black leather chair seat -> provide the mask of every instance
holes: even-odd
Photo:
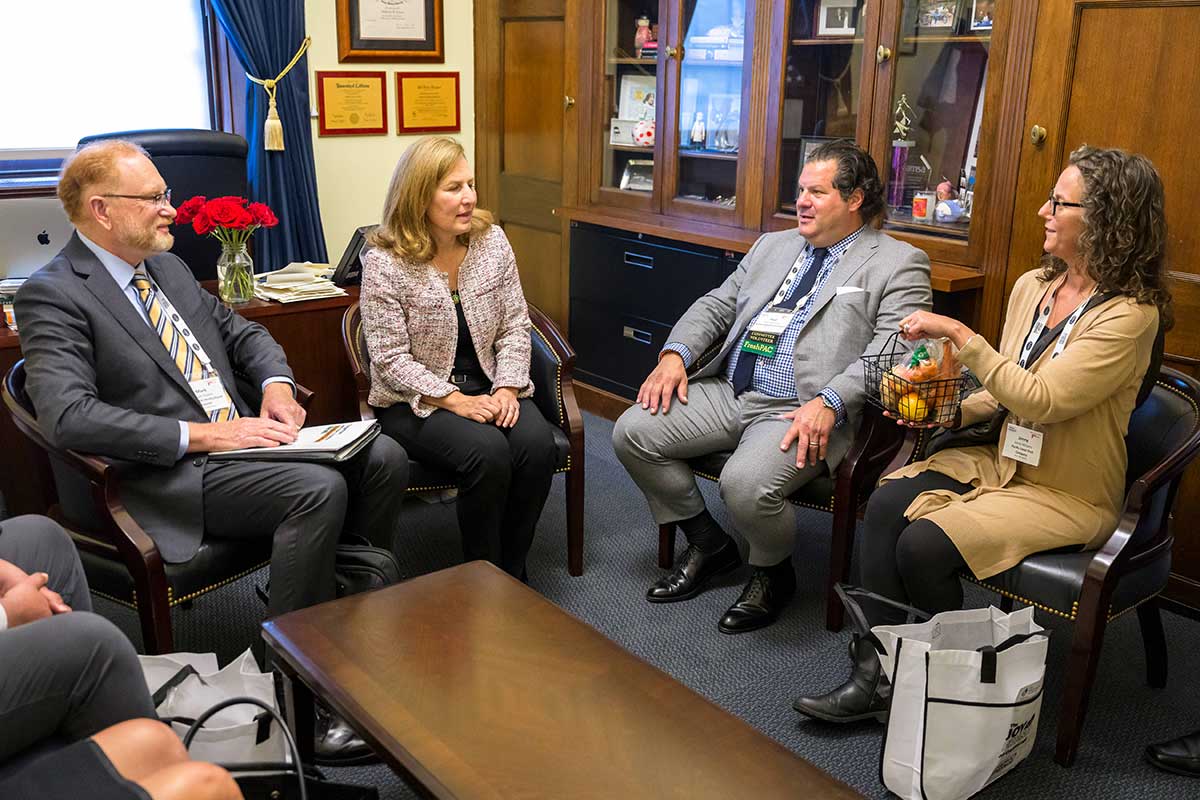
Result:
[[[976,579],[967,572],[964,577],[984,587],[1047,612],[1072,620],[1076,618],[1079,600],[1088,568],[1097,553],[1093,551],[1072,553],[1035,555],[1028,557],[1015,567],[983,580]],[[1134,607],[1159,591],[1166,582],[1170,571],[1170,560],[1165,558],[1154,561],[1139,569],[1124,575],[1114,589],[1108,614],[1110,619]]]
[[[167,591],[168,607],[173,607],[240,578],[267,565],[271,557],[272,538],[268,536],[254,539],[220,539],[206,538],[193,558],[186,562],[175,564],[163,564],[168,584]],[[80,553],[91,591],[127,607],[136,608],[133,580],[125,564],[113,558],[106,558],[82,549]]]
[[[414,459],[410,459],[410,480],[407,492],[425,492],[434,490],[455,488],[455,476],[452,472],[426,465]],[[570,467],[570,441],[561,429],[554,427],[552,431],[557,453],[556,472],[567,472]]]
[[[833,476],[826,474],[812,480],[790,495],[787,499],[794,504],[829,512],[833,510],[835,483]],[[687,460],[689,467],[697,474],[709,480],[717,481],[725,464],[732,455],[732,451],[722,451]]]

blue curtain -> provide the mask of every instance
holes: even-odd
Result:
[[[247,137],[249,144],[248,172],[251,200],[267,203],[279,217],[281,223],[273,229],[261,229],[253,235],[256,271],[274,270],[294,261],[328,262],[319,210],[309,111],[307,59],[304,55],[276,88],[277,109],[283,124],[285,151],[265,151],[263,145],[263,125],[268,109],[268,98],[262,87],[246,79]],[[211,0],[214,13],[247,72],[260,78],[273,78],[288,64],[305,37],[304,0]]]

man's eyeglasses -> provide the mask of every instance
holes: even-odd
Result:
[[[1085,204],[1079,203],[1062,201],[1057,199],[1052,190],[1047,200],[1051,206],[1051,212],[1052,216],[1056,216],[1058,208],[1062,207],[1077,208],[1083,208]]]
[[[171,190],[168,186],[163,192],[151,195],[106,194],[100,195],[104,197],[130,199],[138,200],[149,203],[153,205],[165,207],[171,204]]]

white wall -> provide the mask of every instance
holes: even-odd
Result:
[[[311,119],[320,208],[329,258],[334,264],[339,259],[354,229],[362,225],[378,222],[388,182],[397,159],[409,143],[419,136],[396,136],[396,99],[394,74],[398,71],[455,71],[460,73],[460,100],[461,132],[452,134],[462,142],[469,160],[474,160],[474,89],[473,0],[444,0],[445,62],[441,64],[370,62],[339,63],[337,57],[336,4],[333,0],[305,0],[306,31],[313,39],[308,52],[310,99],[316,108],[314,71],[359,70],[386,71],[387,77],[388,135],[320,137],[316,118]]]

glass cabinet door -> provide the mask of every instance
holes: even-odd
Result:
[[[887,186],[888,220],[886,227],[961,241],[967,239],[970,229],[992,27],[994,1],[985,0],[963,3],[952,0],[903,0],[895,55],[886,161],[879,165]]]
[[[793,0],[789,13],[784,72],[781,83],[782,105],[779,130],[780,139],[778,184],[775,213],[794,214],[797,182],[806,153],[822,142],[840,138],[854,139],[859,132],[860,98],[864,65],[864,33],[866,29],[866,0],[821,0],[817,2]]]
[[[657,5],[641,0],[606,0],[605,15],[604,84],[608,113],[600,116],[603,127],[598,133],[602,138],[602,163],[601,186],[642,195],[647,206],[655,185],[656,128],[658,113],[659,14]]]
[[[679,15],[681,52],[674,137],[676,148],[675,196],[680,199],[732,209],[737,205],[739,154],[745,130],[745,90],[752,44],[746,39],[747,0],[683,0]]]

